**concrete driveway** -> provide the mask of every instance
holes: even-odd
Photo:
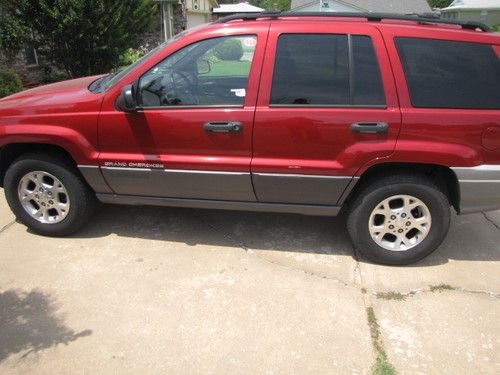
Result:
[[[146,207],[101,206],[90,226],[71,238],[44,238],[28,232],[24,226],[15,222],[0,192],[0,373],[7,374],[365,374],[373,373],[430,374],[500,374],[500,212],[454,217],[448,238],[438,251],[423,261],[411,267],[389,267],[370,264],[357,256],[348,239],[343,220],[290,215]]]

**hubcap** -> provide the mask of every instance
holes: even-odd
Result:
[[[406,251],[416,246],[424,240],[430,231],[431,225],[431,217],[430,212],[426,204],[419,199],[409,195],[396,195],[388,198],[379,203],[372,212],[369,219],[369,231],[372,238],[378,245],[387,250],[396,251]]]
[[[27,174],[21,178],[18,187],[18,195],[20,202],[24,209],[31,217],[40,222],[46,224],[54,224],[62,221],[68,214],[70,207],[70,200],[66,189],[59,179],[49,173],[42,171],[35,171]]]

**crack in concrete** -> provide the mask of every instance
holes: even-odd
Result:
[[[387,298],[383,296],[387,294],[392,292],[379,292],[373,291],[369,293],[377,297],[377,299],[388,300],[394,300],[402,302],[408,297],[412,297],[418,294],[429,293],[436,294],[448,292],[453,292],[453,291],[472,294],[483,294],[493,298],[500,299],[500,294],[489,291],[468,289],[467,288],[455,287],[453,289],[449,289],[438,291],[432,291],[430,286],[426,287],[413,289],[408,292],[394,292],[394,293],[403,297],[403,299],[399,300],[395,298]]]
[[[7,230],[16,223],[16,222],[15,218],[14,220],[3,226],[0,230],[0,234]]]
[[[388,292],[378,291],[369,291],[367,286],[363,282],[360,258],[356,248],[352,246],[352,253],[356,263],[353,273],[354,282],[347,282],[339,278],[323,275],[310,271],[280,263],[266,258],[258,254],[243,242],[238,240],[225,230],[219,228],[215,225],[204,220],[201,220],[203,224],[220,234],[233,243],[238,247],[247,253],[253,254],[257,258],[268,263],[290,271],[297,272],[320,279],[333,281],[344,286],[360,290],[363,294],[365,301],[365,307],[372,307],[370,295],[378,296]],[[500,299],[500,294],[495,292],[480,290],[476,290],[458,287],[454,287],[450,290],[432,291],[431,286],[413,289],[407,292],[395,292],[406,298],[422,293],[431,293],[435,294],[443,292],[455,291],[472,294],[483,294],[495,298]],[[377,299],[384,299],[382,296]]]
[[[303,269],[285,265],[275,261],[270,260],[258,254],[243,242],[236,239],[229,233],[208,222],[202,221],[203,223],[232,242],[247,253],[251,254],[262,261],[293,272],[297,272],[325,280],[329,280],[349,288],[353,288],[360,291],[367,314],[367,321],[370,332],[372,345],[375,356],[375,361],[372,368],[372,373],[379,373],[383,368],[387,374],[396,374],[397,371],[391,362],[385,350],[385,346],[381,336],[380,328],[376,319],[373,307],[372,295],[379,299],[384,299],[381,295],[389,293],[387,292],[367,292],[367,288],[363,282],[361,266],[358,253],[354,245],[352,248],[352,253],[356,263],[353,272],[353,283],[347,282],[340,279],[307,271]],[[431,285],[427,287],[413,289],[405,293],[393,292],[403,297],[397,301],[404,303],[407,297],[412,297],[417,294],[430,293],[436,294],[446,292],[454,291],[472,294],[483,294],[493,298],[500,298],[500,294],[488,291],[467,289],[468,288],[453,287],[433,290]],[[486,219],[492,223],[498,230],[500,228],[483,213]],[[387,300],[395,300],[392,298],[385,298]]]
[[[486,220],[490,223],[498,230],[500,230],[500,226],[497,224],[489,217],[488,216],[484,211],[482,214]]]
[[[257,258],[263,261],[268,263],[290,271],[297,272],[325,280],[330,280],[347,287],[351,287],[360,288],[360,287],[344,281],[340,279],[325,275],[318,274],[314,272],[304,270],[304,269],[294,267],[282,264],[278,262],[270,260],[262,256],[261,256],[249,247],[243,242],[239,241],[225,231],[212,224],[202,220],[202,223],[206,225],[232,242],[238,247],[245,251],[245,252],[253,255]]]

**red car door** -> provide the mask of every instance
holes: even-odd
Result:
[[[269,25],[262,21],[248,33],[240,27],[217,28],[182,38],[160,57],[153,57],[154,62],[146,62],[131,79],[126,80],[105,98],[99,122],[99,132],[101,171],[115,194],[139,196],[249,201],[256,201],[251,182],[250,169],[253,126],[258,83]],[[129,114],[115,109],[115,102],[123,86],[133,82],[140,110]]]
[[[389,155],[393,152],[400,128],[401,118],[394,81],[387,53],[379,30],[372,25],[335,22],[318,18],[314,23],[297,20],[272,23],[263,68],[260,91],[254,126],[254,155],[251,168],[254,188],[259,201],[325,205],[337,205],[356,179],[356,173],[363,165],[371,160]]]

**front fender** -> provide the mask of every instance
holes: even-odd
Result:
[[[97,165],[98,151],[84,135],[74,129],[59,126],[41,125],[24,125],[17,124],[15,125],[6,125],[0,126],[0,147],[11,144],[21,143],[36,144],[47,144],[61,147],[70,154],[77,164],[93,165]]]

